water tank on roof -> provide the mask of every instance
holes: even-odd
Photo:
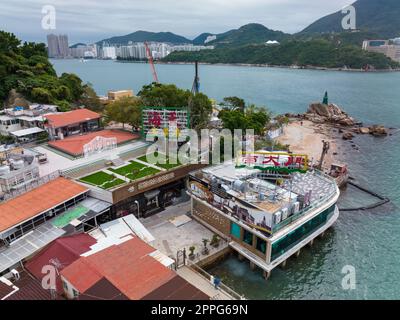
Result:
[[[240,180],[235,180],[233,183],[233,189],[236,191],[241,192],[245,192],[246,184],[244,181]]]
[[[10,167],[6,165],[2,166],[0,166],[0,176],[4,175],[10,172]]]

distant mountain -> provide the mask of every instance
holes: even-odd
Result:
[[[203,33],[201,34],[191,41],[195,45],[203,45],[206,43],[204,43],[205,41],[208,37],[214,35],[210,33]]]
[[[238,29],[231,30],[224,33],[218,34],[216,40],[209,42],[210,45],[225,46],[241,46],[245,45],[254,44],[264,43],[269,40],[274,40],[281,41],[290,37],[290,35],[280,31],[276,31],[269,29],[263,25],[255,23],[251,23],[243,26]]]
[[[192,41],[182,36],[180,36],[170,32],[158,32],[158,33],[143,31],[138,31],[122,36],[117,36],[102,40],[96,43],[101,45],[104,42],[110,44],[127,45],[130,41],[135,42],[142,42],[146,41],[153,42],[162,42],[176,44],[192,43]]]
[[[86,44],[84,43],[77,43],[75,44],[70,46],[70,48],[76,48],[80,46],[86,46]]]
[[[356,10],[356,19],[357,29],[374,34],[376,34],[383,38],[392,38],[400,36],[400,0],[358,0],[353,5]],[[313,23],[302,31],[301,34],[324,33],[339,33],[344,31],[341,26],[341,22],[344,16],[340,11],[326,16]]]

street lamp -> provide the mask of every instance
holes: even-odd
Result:
[[[134,202],[137,206],[137,210],[138,218],[140,218],[140,209],[139,202],[136,200],[134,200]]]

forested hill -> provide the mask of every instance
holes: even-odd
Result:
[[[378,35],[383,38],[389,38],[400,37],[400,0],[358,0],[353,5],[356,10],[356,26],[360,31],[373,33]],[[341,22],[344,16],[341,11],[339,11],[321,18],[303,30],[301,33],[330,33],[334,32],[339,33],[343,31],[341,24]]]
[[[364,51],[359,47],[351,45],[337,46],[330,41],[319,39],[317,40],[302,41],[292,40],[286,41],[278,45],[268,46],[264,44],[235,47],[217,48],[213,50],[205,50],[197,52],[173,52],[164,59],[165,62],[192,62],[197,61],[206,63],[257,64],[264,64],[280,66],[293,66],[335,68],[343,68],[360,69],[367,66],[372,66],[377,69],[381,69],[400,68],[399,64],[386,57],[382,54],[372,53]]]
[[[0,96],[1,106],[8,97],[11,90],[18,93],[31,102],[57,104],[61,110],[68,110],[73,103],[81,102],[89,91],[95,96],[90,88],[82,83],[81,79],[77,75],[65,73],[58,77],[52,65],[48,60],[46,48],[44,44],[30,43],[26,42],[22,43],[14,34],[0,31]]]

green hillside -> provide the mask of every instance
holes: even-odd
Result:
[[[248,45],[240,47],[219,48],[197,52],[174,52],[165,58],[164,61],[169,62],[192,62],[197,61],[207,63],[229,63],[262,64],[288,66],[294,65],[308,67],[344,68],[360,69],[368,65],[373,66],[378,69],[400,68],[399,64],[381,54],[371,53],[361,50],[361,48],[350,45],[336,46],[330,41],[322,40],[316,40],[304,41],[290,40],[284,42],[280,45],[275,46],[257,45]]]
[[[392,38],[400,36],[400,0],[358,0],[353,4],[356,10],[356,21],[357,29],[366,32],[376,34],[383,38]],[[344,31],[341,25],[342,18],[345,16],[340,11],[337,12],[324,17],[313,23],[302,31],[301,34],[324,33],[339,33]]]
[[[192,41],[184,37],[175,34],[170,32],[158,32],[158,33],[143,31],[138,31],[122,36],[117,36],[102,40],[96,43],[102,46],[103,42],[110,44],[126,45],[130,42],[144,42],[146,41],[151,42],[164,42],[168,43],[177,44],[191,43]]]
[[[83,85],[81,79],[75,75],[65,73],[58,77],[52,65],[48,60],[46,48],[44,44],[31,43],[25,42],[23,43],[12,34],[0,30],[0,101],[5,101],[13,88],[31,102],[58,104],[61,109],[69,109],[71,103],[79,101],[85,94],[87,87]]]

